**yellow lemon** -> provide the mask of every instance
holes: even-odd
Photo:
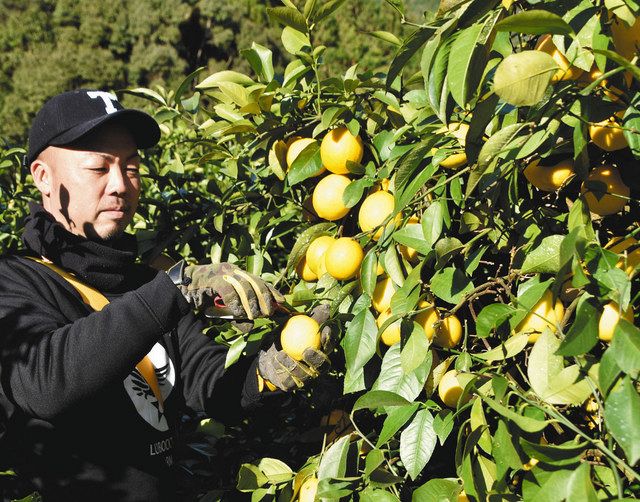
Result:
[[[460,147],[464,148],[467,134],[469,129],[469,124],[457,122],[452,122],[445,126],[435,131],[436,134],[449,134],[455,137],[459,143]],[[454,170],[464,166],[467,162],[467,157],[463,150],[462,152],[453,153],[440,162],[439,165],[444,168]],[[438,149],[434,147],[431,151],[432,156],[437,153]]]
[[[297,275],[305,281],[309,282],[317,280],[318,276],[312,271],[307,262],[306,256],[303,257],[298,264],[296,270]]]
[[[458,372],[454,369],[446,372],[442,377],[438,385],[438,394],[443,403],[450,408],[455,408],[460,397],[464,389],[458,380]]]
[[[469,125],[465,123],[455,122],[451,122],[445,127],[440,128],[434,132],[441,134],[445,133],[450,134],[457,139],[460,146],[464,147],[466,142],[466,137],[469,130]]]
[[[318,322],[306,315],[295,315],[288,320],[282,330],[280,340],[283,351],[293,359],[298,361],[302,360],[304,351],[308,348],[319,350],[321,346],[321,336]]]
[[[319,273],[325,268],[324,259],[325,252],[334,241],[335,239],[329,236],[320,236],[312,241],[308,248],[305,256],[307,265],[311,271],[318,277],[322,277]]]
[[[630,277],[636,274],[636,268],[640,263],[640,243],[633,236],[625,239],[618,237],[613,239],[604,247],[620,255],[626,252],[626,266],[625,271]],[[622,269],[625,263],[625,259],[621,258],[615,266]]]
[[[344,191],[351,181],[347,176],[336,174],[330,174],[320,180],[313,191],[312,202],[314,210],[319,217],[330,221],[334,221],[344,217],[348,214],[349,208],[343,203],[343,195]]]
[[[612,39],[617,52],[627,60],[631,60],[639,50],[640,46],[640,17],[637,18],[632,26],[628,26],[625,22],[614,17],[611,24]]]
[[[564,80],[576,80],[583,74],[583,70],[570,64],[566,57],[558,50],[554,43],[550,34],[546,34],[539,38],[535,49],[549,54],[554,60],[558,64],[559,68],[552,78],[553,82]]]
[[[590,211],[596,214],[604,216],[614,214],[619,212],[626,206],[630,193],[630,189],[622,180],[618,170],[612,166],[604,165],[593,169],[588,176],[587,181],[595,181],[603,183],[606,187],[604,191],[599,187],[590,188],[584,182],[581,190]]]
[[[300,489],[298,500],[300,502],[316,502],[316,497],[317,489],[319,481],[316,477],[310,477],[303,483]]]
[[[467,158],[466,153],[455,153],[450,155],[440,162],[439,165],[444,168],[448,169],[455,170],[467,164],[468,159]]]
[[[544,166],[540,164],[540,159],[536,159],[529,164],[524,170],[524,174],[528,181],[537,188],[543,191],[552,192],[561,188],[570,177],[574,175],[574,165],[572,160],[568,159],[563,160],[556,164],[551,166]]]
[[[383,227],[381,226],[388,217],[393,213],[395,202],[394,197],[390,192],[379,190],[367,196],[362,204],[358,214],[358,222],[360,227],[363,232],[369,232],[377,228],[372,238],[377,241],[381,236],[383,232]],[[400,218],[396,218],[397,223]]]
[[[554,304],[552,292],[548,289],[523,320],[519,324],[516,329],[516,332],[529,334],[528,342],[533,343],[537,340],[541,332],[547,327],[554,331],[556,330],[556,324],[561,321],[564,314],[564,307],[561,301],[557,299]]]
[[[363,144],[360,136],[353,136],[346,127],[339,127],[328,132],[322,140],[320,151],[323,166],[330,171],[337,174],[345,174],[349,172],[347,165],[348,161],[359,163],[362,159],[364,151]]]
[[[271,147],[268,158],[270,166],[276,165],[280,165],[284,169],[286,163],[287,147],[287,143],[282,140],[276,140]]]
[[[429,303],[423,300],[417,307],[422,308],[428,307],[427,309],[419,313],[414,317],[414,321],[420,325],[423,329],[427,337],[431,342],[435,334],[436,330],[434,325],[440,318],[437,310]]]
[[[625,312],[620,312],[619,306],[614,302],[610,302],[604,306],[599,322],[598,329],[598,336],[600,340],[610,342],[612,338],[620,318],[622,318],[631,323],[634,321],[634,315],[632,306],[630,304]]]
[[[336,240],[332,243],[326,251],[324,259],[327,272],[336,279],[341,280],[347,280],[356,276],[360,268],[364,255],[364,251],[358,242],[351,238],[344,237]]]
[[[383,331],[381,335],[381,339],[384,344],[388,346],[391,346],[401,341],[401,320],[399,319],[392,323]],[[390,310],[387,310],[379,315],[376,321],[378,328],[381,328],[385,321],[392,315]]]
[[[397,289],[390,277],[387,276],[379,281],[377,283],[373,293],[372,300],[373,307],[380,313],[384,312],[390,308],[391,299]]]
[[[451,315],[444,318],[438,326],[435,332],[433,343],[439,347],[450,348],[457,346],[460,342],[462,337],[462,326],[460,321],[455,315]]]
[[[619,112],[606,120],[589,125],[589,134],[591,141],[600,148],[606,151],[615,151],[628,147],[628,143],[623,131],[622,127],[618,124],[617,120],[622,118],[625,112]]]

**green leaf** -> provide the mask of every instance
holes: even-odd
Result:
[[[377,329],[374,317],[368,309],[364,309],[354,316],[347,326],[346,333],[341,343],[344,350],[347,375],[345,375],[345,387],[348,381],[354,382],[348,389],[349,392],[355,392],[364,388],[363,367],[371,358],[375,354],[377,342]]]
[[[439,440],[441,445],[443,445],[450,434],[453,430],[455,423],[455,414],[451,410],[445,409],[441,409],[438,413],[434,418],[433,427],[434,425],[434,430]]]
[[[567,498],[567,502],[598,502],[599,499],[591,481],[591,465],[588,463],[582,463],[577,469],[573,470],[566,488],[568,496]]]
[[[415,480],[426,465],[430,459],[436,446],[437,438],[433,428],[433,417],[426,408],[417,412],[413,420],[405,430],[401,433],[400,444],[400,457],[410,477]]]
[[[375,448],[368,453],[366,457],[364,473],[367,477],[384,462],[385,458],[383,451],[377,448]]]
[[[240,51],[247,61],[248,61],[260,80],[265,83],[268,83],[272,81],[274,76],[274,71],[272,61],[272,52],[267,48],[257,43],[253,42],[251,48]]]
[[[195,87],[196,89],[205,90],[218,87],[221,82],[229,82],[245,86],[252,85],[255,83],[251,78],[243,74],[230,70],[224,70],[215,73],[207,77]]]
[[[546,328],[538,338],[531,351],[527,368],[528,375],[533,391],[544,401],[550,404],[571,405],[578,405],[585,401],[592,392],[590,384],[582,374],[579,366],[575,365],[564,368],[563,357],[555,354],[561,342]],[[597,370],[595,365],[593,371]]]
[[[411,403],[403,397],[393,392],[385,390],[371,390],[359,398],[354,404],[352,408],[353,412],[363,409],[370,409],[374,410],[383,407],[393,407],[400,406],[405,407]]]
[[[543,421],[521,415],[506,407],[489,397],[480,393],[479,394],[481,397],[492,409],[505,418],[511,421],[521,429],[526,432],[534,433],[542,430],[548,425],[548,421]]]
[[[320,154],[320,146],[316,141],[306,146],[295,159],[293,163],[290,167],[287,173],[287,179],[290,185],[292,186],[318,174],[322,168],[322,162]]]
[[[600,364],[598,378],[599,389],[604,396],[608,395],[610,389],[621,373],[621,370],[616,363],[614,355],[610,348],[604,352],[604,353],[600,359]]]
[[[449,93],[447,83],[447,72],[451,46],[454,39],[453,37],[448,37],[435,49],[435,54],[429,71],[424,73],[427,95],[430,105],[440,120],[444,122],[448,119],[446,109]],[[425,52],[431,48],[427,44],[423,56],[430,57],[430,54]],[[439,35],[436,39],[432,39],[428,44],[435,43],[440,37]]]
[[[444,201],[437,200],[431,203],[424,212],[421,219],[421,223],[424,237],[429,246],[432,247],[436,243],[440,236],[444,225],[444,211],[443,207]]]
[[[366,254],[361,265],[360,283],[364,292],[371,297],[373,294],[377,280],[377,273],[378,261],[375,249],[371,249]]]
[[[630,105],[627,109],[623,117],[624,135],[635,158],[640,160],[640,94],[636,93]]]
[[[411,57],[419,50],[435,31],[433,28],[418,28],[405,39],[402,45],[394,57],[387,73],[386,83],[387,87],[391,87],[393,83]]]
[[[267,7],[267,14],[271,19],[284,25],[289,26],[301,32],[306,33],[307,31],[306,21],[303,15],[298,10],[288,7],[275,7],[273,8]]]
[[[609,350],[618,367],[624,372],[633,376],[637,375],[640,370],[640,329],[628,322],[624,319],[620,319],[614,333],[611,345]]]
[[[294,473],[289,466],[280,460],[273,458],[261,458],[258,464],[258,467],[267,478],[270,483],[277,484],[285,482],[294,477]]]
[[[297,55],[305,48],[311,48],[311,43],[308,36],[302,32],[287,25],[282,31],[281,40],[286,51],[293,55]]]
[[[456,304],[463,300],[466,294],[470,293],[475,288],[470,279],[465,276],[463,272],[453,267],[449,267],[436,272],[431,280],[430,287],[432,293],[439,298],[450,304]]]
[[[400,344],[394,344],[384,355],[378,379],[373,384],[373,390],[389,391],[401,396],[409,402],[415,400],[423,389],[431,368],[431,358],[426,358],[424,362],[412,372],[406,373],[402,370]]]
[[[388,442],[413,416],[420,405],[419,403],[412,403],[408,405],[390,408],[387,417],[384,422],[380,434],[376,443],[376,447],[379,448]]]
[[[567,23],[558,15],[544,10],[538,10],[534,9],[515,14],[506,18],[496,24],[496,31],[506,31],[526,34],[539,35],[549,33],[563,35],[569,35],[573,33],[571,26]]]
[[[413,178],[415,174],[415,172],[423,161],[435,143],[435,138],[430,138],[418,144],[413,146],[411,150],[402,158],[399,164],[395,179],[395,186],[397,190],[404,189]]]
[[[530,50],[521,52],[509,55],[498,65],[494,77],[494,90],[501,99],[514,106],[533,106],[541,101],[552,78],[559,67],[551,56],[540,51]]]
[[[401,352],[401,365],[404,372],[409,373],[413,371],[426,361],[426,357],[432,359],[432,354],[429,350],[430,343],[426,336],[422,327],[415,322],[411,322],[412,329],[409,337]]]
[[[519,469],[522,463],[520,457],[514,445],[514,441],[517,445],[517,437],[512,434],[504,420],[499,420],[497,428],[492,441],[492,448],[493,456],[496,461],[497,475],[499,479],[503,478],[509,468],[514,469]]]
[[[343,201],[346,207],[354,207],[360,200],[365,190],[370,187],[374,184],[373,180],[367,177],[363,177],[352,181],[345,189],[343,193]]]
[[[500,12],[496,11],[490,15],[483,24],[475,24],[461,31],[456,35],[450,50],[447,71],[447,84],[453,98],[457,104],[464,108],[475,93],[477,88],[481,81],[486,64],[488,49],[486,45],[491,38],[491,32]]]
[[[421,263],[413,269],[404,281],[399,289],[397,289],[391,299],[391,310],[393,314],[399,314],[403,315],[414,308],[418,301],[421,290]]]
[[[187,76],[183,80],[176,90],[176,91],[173,97],[174,103],[179,103],[181,100],[184,94],[190,87],[192,83],[199,74],[207,68],[203,66],[198,68]]]
[[[339,8],[347,0],[330,0],[323,2],[321,6],[317,8],[313,16],[312,20],[317,23],[321,21],[325,18],[329,16]]]
[[[322,456],[320,462],[318,469],[318,479],[333,478],[337,478],[344,477],[346,473],[347,456],[350,440],[348,435],[339,439],[332,445],[328,449]]]
[[[226,355],[225,362],[225,369],[230,367],[240,359],[241,355],[247,344],[247,341],[242,337],[237,337],[234,341],[229,348]]]
[[[132,89],[128,89],[121,91],[125,93],[130,94],[144,98],[165,106],[167,105],[165,98],[157,92],[150,89],[144,88],[136,88]]]
[[[498,328],[502,325],[515,313],[516,309],[510,305],[499,303],[488,305],[482,309],[478,315],[476,322],[476,336],[483,338],[488,337],[492,331]]]
[[[332,231],[336,226],[332,223],[328,223],[319,223],[308,228],[299,235],[289,255],[287,265],[287,271],[289,272],[294,269],[303,257],[312,241],[320,236],[331,235]]]
[[[626,59],[615,52],[614,51],[597,49],[594,48],[593,51],[596,54],[600,54],[613,61],[619,65],[624,67],[632,75],[635,80],[640,82],[640,68],[637,66],[632,64]]]
[[[462,489],[461,485],[457,481],[448,479],[431,479],[414,491],[412,495],[412,502],[424,502],[428,501],[449,502],[453,502],[459,500],[458,495]]]
[[[577,444],[574,442],[569,442],[559,445],[551,445],[541,444],[537,442],[530,442],[523,438],[520,438],[520,445],[525,453],[530,457],[535,458],[541,462],[549,465],[560,466],[565,466],[579,463],[582,455],[590,444],[585,442]]]
[[[398,47],[402,45],[402,41],[398,37],[392,33],[385,31],[373,31],[365,33],[376,38],[392,44]]]
[[[598,342],[598,328],[600,309],[596,300],[591,295],[585,294],[579,300],[577,305],[575,318],[562,342],[557,350],[556,354],[563,356],[575,356],[584,354],[590,351]]]
[[[269,482],[267,478],[257,466],[250,464],[241,464],[238,474],[238,481],[236,486],[239,491],[244,492],[252,492]]]
[[[515,123],[502,128],[488,139],[481,149],[478,160],[478,170],[485,170],[493,160],[500,155],[507,152],[509,147],[513,147],[514,140],[519,137],[522,131],[530,127],[531,123]]]
[[[557,273],[560,268],[560,246],[564,238],[562,235],[551,235],[546,237],[541,241],[540,245],[527,254],[522,266],[521,273],[525,274],[532,273]]]
[[[640,458],[640,397],[632,381],[629,376],[625,376],[619,383],[610,393],[605,402],[604,416],[605,422],[609,430],[615,439],[624,451],[631,466],[633,466]]]
[[[520,333],[509,337],[506,341],[499,346],[495,348],[482,353],[477,353],[475,356],[488,362],[498,361],[513,357],[521,352],[526,347],[528,340],[528,334],[524,333]]]

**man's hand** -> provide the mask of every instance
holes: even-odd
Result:
[[[333,349],[333,339],[330,326],[326,325],[321,328],[321,338],[322,350],[316,350],[310,347],[304,350],[302,361],[295,361],[282,350],[278,350],[274,343],[266,350],[259,351],[258,359],[258,368],[259,376],[281,390],[288,391],[298,388],[303,387],[306,381],[319,375],[321,371],[330,365],[328,355]],[[329,319],[329,305],[321,305],[312,310],[310,316],[321,325]]]
[[[189,303],[196,308],[213,308],[218,315],[228,315],[234,318],[252,320],[258,317],[270,316],[277,310],[278,306],[285,299],[273,287],[258,277],[248,273],[236,266],[228,263],[205,265],[192,265],[188,266],[182,261],[171,267],[167,272]]]

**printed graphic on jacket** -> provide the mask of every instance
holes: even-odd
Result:
[[[137,368],[125,378],[123,384],[136,409],[142,418],[156,429],[160,431],[167,431],[169,427],[164,412],[163,403],[172,391],[175,381],[175,369],[164,347],[157,342],[147,355],[154,367],[160,393],[160,400],[155,394],[140,372]]]

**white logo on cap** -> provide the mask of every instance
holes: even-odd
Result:
[[[117,102],[117,97],[113,94],[108,92],[102,91],[88,91],[87,93],[90,98],[94,99],[98,98],[102,99],[105,105],[105,111],[108,115],[117,111],[112,102],[112,101]]]

